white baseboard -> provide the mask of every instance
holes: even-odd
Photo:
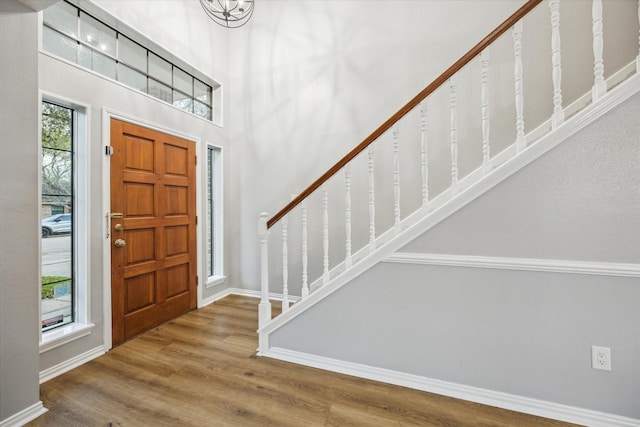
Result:
[[[408,253],[398,252],[386,258],[383,262],[431,265],[515,270],[564,273],[630,277],[640,277],[640,264],[592,262],[545,259],[536,259],[501,257],[471,256],[467,255],[433,254]]]
[[[42,401],[38,401],[38,402],[23,410],[1,421],[0,422],[0,427],[19,427],[24,425],[40,416],[48,411],[43,405]]]
[[[378,381],[464,400],[528,414],[594,427],[640,427],[640,419],[636,419],[531,398],[464,385],[429,378],[350,362],[279,348],[272,347],[262,355],[276,359],[325,370],[367,379]]]
[[[54,366],[40,372],[40,384],[45,382],[73,369],[102,355],[105,354],[105,350],[104,346],[100,346],[93,349],[71,358]]]

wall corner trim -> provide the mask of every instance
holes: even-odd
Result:
[[[386,257],[382,262],[395,263],[465,267],[547,272],[630,277],[640,277],[640,264],[605,262],[577,261],[566,260],[495,257],[464,255],[438,254],[408,253],[398,252]]]
[[[271,347],[263,356],[311,367],[358,377],[392,384],[473,402],[543,417],[595,427],[635,427],[640,426],[640,420],[612,414],[535,399],[486,389],[448,382],[406,373],[323,357],[276,347]]]
[[[9,417],[4,420],[0,421],[0,427],[17,427],[22,426],[31,421],[35,419],[48,411],[43,405],[42,401],[38,401],[38,402],[13,415]]]
[[[230,287],[221,291],[202,300],[201,305],[197,308],[201,308],[213,303],[226,297],[232,295],[245,296],[255,298],[260,298],[261,296],[260,291],[255,290],[251,290],[234,287]],[[269,299],[281,301],[283,298],[283,294],[273,293],[269,293]],[[288,295],[289,301],[294,303],[299,301],[302,299],[298,296]]]

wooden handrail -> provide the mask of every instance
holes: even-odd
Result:
[[[267,228],[270,228],[311,194],[364,150],[379,137],[383,134],[428,96],[432,93],[491,44],[499,37],[537,6],[543,0],[529,0],[521,7],[452,65],[379,127],[320,177],[310,185],[282,209],[267,221]]]

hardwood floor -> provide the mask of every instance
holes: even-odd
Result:
[[[255,356],[257,341],[257,298],[230,296],[209,306],[189,313],[152,330],[114,349],[107,354],[41,385],[41,399],[50,411],[32,422],[28,426],[377,426],[564,426],[568,424],[441,396]]]

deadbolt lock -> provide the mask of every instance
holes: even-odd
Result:
[[[122,231],[123,229],[123,225],[121,224],[115,224],[114,227],[115,230],[118,231]]]

